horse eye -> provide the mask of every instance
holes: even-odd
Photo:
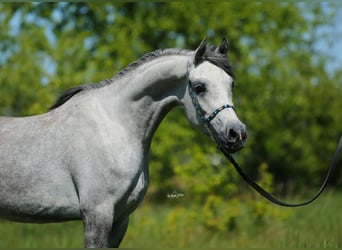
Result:
[[[199,84],[195,84],[194,87],[193,85],[194,91],[197,95],[200,94],[204,94],[202,93],[206,92],[206,88],[205,84],[201,83],[197,83]]]

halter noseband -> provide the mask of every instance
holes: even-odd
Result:
[[[188,81],[189,89],[189,94],[192,100],[192,102],[202,122],[206,125],[207,125],[223,110],[229,108],[233,109],[235,112],[235,108],[233,105],[225,104],[216,109],[210,114],[209,114],[202,109],[197,99],[197,97],[195,93],[194,94],[193,86],[190,80]]]

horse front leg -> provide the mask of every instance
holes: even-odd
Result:
[[[128,216],[123,219],[119,221],[114,224],[110,235],[110,247],[115,247],[115,248],[119,247],[119,246],[125,235],[128,227],[129,222],[129,218]]]
[[[101,205],[92,210],[85,210],[82,214],[83,218],[84,232],[84,244],[86,248],[107,248],[111,246],[111,241],[110,237],[113,229],[114,211],[110,207],[103,205]]]

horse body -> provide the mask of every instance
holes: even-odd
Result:
[[[139,63],[131,65],[130,69],[113,78],[112,82],[98,88],[73,93],[48,113],[24,118],[0,117],[0,216],[11,220],[33,222],[48,222],[83,219],[86,247],[110,247],[119,245],[127,229],[129,214],[136,208],[143,198],[148,186],[148,153],[154,132],[168,111],[176,105],[185,105],[189,120],[195,125],[201,126],[189,96],[187,81],[191,78],[201,79],[207,81],[209,71],[217,75],[217,80],[229,85],[233,79],[221,69],[204,60],[199,67],[190,63],[198,53],[179,50],[150,58],[146,57]],[[203,127],[202,129],[214,138],[233,140],[236,145],[245,142],[244,126],[238,119],[233,110],[227,110],[216,117],[210,129]],[[231,101],[231,90],[227,87],[227,93],[222,96],[219,89],[213,90],[216,101]],[[203,109],[210,110],[212,105],[203,98],[201,102]],[[210,69],[205,73],[201,73],[200,67]],[[238,129],[237,136],[233,136],[232,129]],[[229,122],[228,128],[225,119]]]

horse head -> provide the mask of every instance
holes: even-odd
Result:
[[[184,100],[184,104],[187,116],[191,124],[200,128],[214,140],[218,143],[218,146],[230,153],[234,153],[243,147],[247,138],[246,127],[239,119],[236,114],[232,99],[232,92],[234,85],[234,74],[227,58],[229,47],[227,40],[223,39],[222,43],[217,47],[208,45],[204,39],[196,50],[188,63],[188,79],[187,91]]]

